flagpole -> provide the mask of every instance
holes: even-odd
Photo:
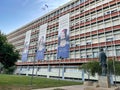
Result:
[[[35,50],[32,50],[32,54],[34,54],[33,58],[33,64],[32,75],[30,84],[32,88],[33,81],[34,71],[34,69],[36,57],[37,48],[36,47],[38,46],[35,46]],[[37,43],[35,44],[37,45]],[[34,53],[34,52],[35,52],[36,53]]]

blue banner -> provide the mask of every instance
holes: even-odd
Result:
[[[70,49],[69,40],[69,35],[67,35],[67,29],[63,29],[59,36],[58,41],[58,47],[57,58],[68,58],[69,56],[69,47]]]
[[[44,56],[45,48],[46,36],[47,24],[45,24],[41,26],[40,27],[38,40],[38,43],[36,55],[36,60],[44,60]]]
[[[22,56],[22,62],[23,62],[27,61],[28,53],[23,53]]]
[[[28,55],[29,44],[30,42],[31,30],[29,31],[27,31],[26,34],[24,45],[22,56],[22,58],[21,58],[23,62],[27,61]]]
[[[42,36],[39,41],[38,44],[38,49],[36,55],[36,60],[43,60],[44,59],[44,55],[45,47],[44,36]]]
[[[57,58],[59,58],[63,59],[64,58],[68,58],[69,56],[69,47],[70,49],[69,40],[69,14],[67,14],[59,18],[59,25],[58,38],[58,45],[57,54]]]

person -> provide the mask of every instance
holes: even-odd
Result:
[[[39,51],[43,50],[45,45],[44,40],[44,36],[42,36],[39,41],[38,45],[38,49]]]
[[[27,40],[24,45],[24,49],[23,53],[27,53],[28,51],[29,44]]]
[[[100,65],[102,69],[102,76],[106,76],[107,74],[107,59],[106,61],[107,57],[103,49],[104,48],[100,48],[99,59]]]
[[[59,42],[60,47],[64,47],[67,43],[67,29],[63,29],[60,33],[60,40],[59,38],[60,44]]]
[[[58,45],[57,58],[62,58],[60,59],[67,58],[69,57],[69,40],[68,29],[62,29],[59,34],[58,39]]]
[[[36,52],[36,60],[43,60],[44,58],[45,46],[45,40],[44,42],[45,37],[43,36],[41,36],[38,42],[38,48]]]

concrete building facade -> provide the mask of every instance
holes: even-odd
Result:
[[[81,64],[94,60],[98,60],[98,58],[99,48],[102,47],[105,51],[109,60],[110,59],[120,60],[120,0],[71,0],[71,1],[60,7],[50,12],[35,20],[7,35],[8,41],[13,44],[20,53],[22,55],[26,33],[27,31],[31,30],[31,34],[27,61],[23,62],[19,59],[17,63],[16,62],[17,68],[15,72],[17,74],[31,75],[33,70],[33,64],[34,66],[34,70],[33,74],[39,76],[48,77],[46,78],[54,77],[52,78],[73,79],[82,79],[86,78],[87,80],[87,75],[83,70],[79,70],[78,68]],[[59,26],[59,18],[65,15],[69,13],[69,41],[70,43],[69,56],[68,58],[58,59],[57,58],[58,36]],[[40,26],[46,24],[47,22],[46,40],[45,44],[46,50],[44,53],[44,60],[42,60],[36,61],[35,58],[37,43],[39,35]],[[95,77],[91,77],[91,79],[96,79],[98,78],[97,74]],[[119,76],[116,80],[120,80]]]

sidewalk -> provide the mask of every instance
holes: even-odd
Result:
[[[35,90],[52,90],[57,89],[70,90],[84,90],[84,86],[82,85],[72,85],[74,86],[70,86],[58,87],[50,88],[38,89],[32,89]]]
[[[85,86],[83,85],[72,85],[74,86],[69,86],[57,87],[50,88],[38,89],[32,89],[35,90],[56,90],[54,89],[63,90],[84,90]],[[119,84],[116,86],[120,88],[120,84]],[[112,87],[113,87],[113,86],[112,85]]]

